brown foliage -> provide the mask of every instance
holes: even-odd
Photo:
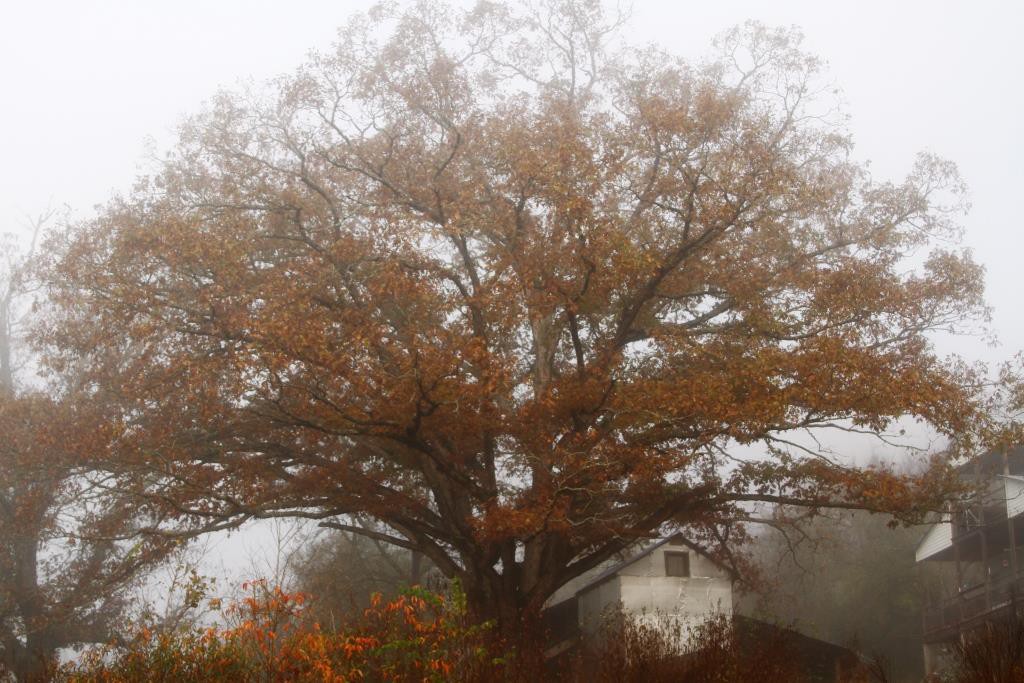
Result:
[[[484,2],[466,14],[430,1],[357,19],[343,32],[335,53],[320,55],[261,94],[223,96],[188,124],[163,170],[52,247],[46,276],[58,313],[43,332],[51,368],[86,368],[100,399],[121,407],[118,466],[143,472],[135,492],[150,496],[162,528],[184,534],[274,515],[367,515],[387,526],[377,539],[420,550],[446,574],[461,578],[475,609],[509,624],[538,609],[557,587],[669,523],[729,561],[751,502],[868,508],[914,519],[937,507],[955,484],[943,462],[919,477],[851,468],[788,446],[787,433],[822,426],[875,430],[908,413],[953,434],[972,419],[971,373],[935,356],[925,334],[984,316],[981,270],[966,254],[949,248],[960,183],[952,164],[923,156],[902,183],[877,182],[849,157],[851,141],[816,109],[817,61],[800,51],[798,36],[750,24],[723,37],[718,58],[696,68],[655,50],[610,53],[611,29],[595,0],[550,1],[535,10]],[[765,457],[738,463],[727,452],[735,444],[762,444]]]

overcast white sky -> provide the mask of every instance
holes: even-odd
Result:
[[[158,151],[170,143],[176,123],[222,87],[250,78],[261,80],[295,68],[311,48],[328,49],[336,29],[353,12],[371,6],[369,0],[150,0],[41,1],[0,4],[0,231],[12,230],[49,205],[69,205],[76,215],[84,215],[114,191],[128,189],[153,141]],[[1021,133],[1024,2],[863,1],[859,2],[724,0],[705,2],[635,0],[627,37],[636,42],[655,42],[691,58],[706,53],[713,35],[746,19],[802,27],[808,48],[828,60],[832,75],[843,91],[860,159],[870,160],[877,176],[898,179],[909,167],[917,150],[929,150],[956,161],[970,186],[973,210],[965,220],[966,241],[987,268],[989,300],[995,308],[994,328],[1003,344],[995,350],[976,339],[942,344],[969,357],[996,361],[1024,348],[1024,311],[1017,301],[1021,280],[1021,213],[1024,137]]]

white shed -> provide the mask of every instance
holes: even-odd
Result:
[[[695,626],[718,614],[732,616],[733,575],[678,534],[657,541],[625,558],[592,570],[561,588],[549,602],[549,611],[571,617],[573,602],[579,635],[589,637],[599,633],[606,617],[619,608],[627,615],[654,623],[675,622],[683,627],[681,637],[687,638],[687,632]]]

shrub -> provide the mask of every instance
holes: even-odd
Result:
[[[952,680],[956,683],[1024,682],[1024,624],[1018,615],[1004,622],[984,624],[962,640],[955,643],[952,648]]]
[[[764,683],[797,683],[804,680],[794,660],[783,643],[771,639],[754,643],[744,642],[734,622],[722,614],[699,625],[684,639],[684,626],[676,619],[656,614],[653,618],[635,619],[618,615],[608,621],[596,647],[589,648],[579,659],[577,670],[580,681],[590,668],[589,678],[601,682],[740,683],[754,680]]]
[[[362,681],[384,682],[539,683],[546,680],[585,683],[671,682],[676,683],[810,683],[781,631],[745,634],[733,620],[720,616],[698,626],[685,638],[682,624],[669,618],[634,619],[620,613],[608,621],[601,639],[556,663],[544,661],[541,631],[525,625],[518,643],[500,639],[490,623],[472,624],[468,617],[464,598],[457,584],[447,597],[413,587],[390,601],[375,593],[362,616],[336,631],[325,630],[312,618],[308,598],[259,581],[246,584],[247,596],[227,609],[224,627],[156,633],[141,627],[129,644],[89,650],[79,662],[61,667],[54,678],[67,683],[105,683],[194,681],[260,683],[283,681],[334,683]],[[843,681],[869,680],[852,677]]]
[[[326,632],[308,617],[306,595],[286,593],[261,581],[248,584],[249,596],[228,610],[229,624],[225,627],[155,635],[142,628],[126,648],[109,647],[88,652],[80,662],[63,667],[56,678],[72,683],[191,680],[257,682],[284,681],[321,681],[325,683],[356,681],[448,681],[459,671],[476,671],[502,664],[488,649],[490,624],[472,625],[466,621],[464,603],[457,590],[449,599],[414,588],[385,603],[377,593],[360,621],[338,632]]]

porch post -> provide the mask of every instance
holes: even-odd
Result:
[[[1015,522],[1013,518],[1009,513],[1007,493],[1007,487],[1008,479],[1004,480],[1004,502],[1007,512],[1007,524],[1009,536],[1010,559],[1011,575],[1012,577],[1010,591],[1010,598],[1012,618],[1016,618],[1017,610],[1018,564],[1015,533]],[[1002,449],[1004,476],[1008,478],[1010,475],[1007,447],[1004,443]]]

